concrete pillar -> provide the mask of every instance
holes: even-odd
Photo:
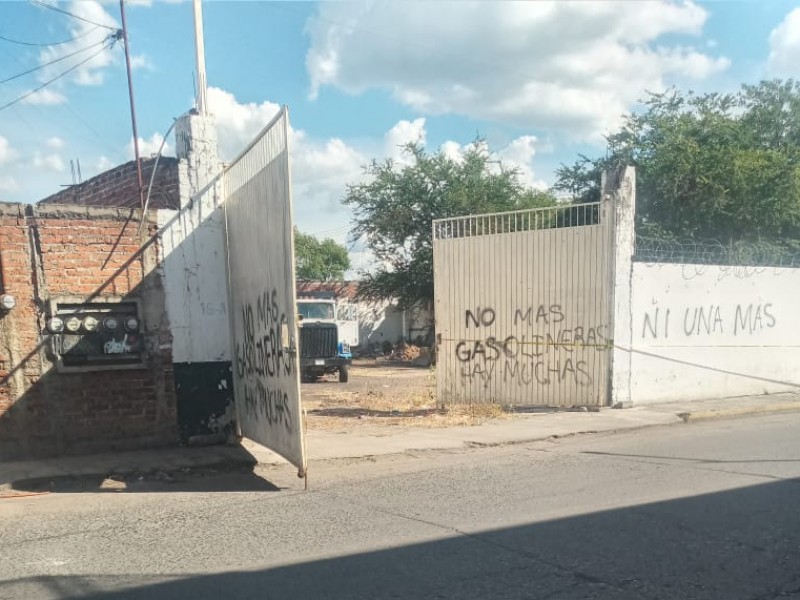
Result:
[[[189,202],[190,198],[201,191],[220,174],[221,166],[218,153],[217,133],[214,116],[210,115],[201,115],[190,113],[179,117],[175,127],[176,154],[179,161],[179,168],[181,188],[181,207],[185,206]]]
[[[172,336],[172,349],[180,434],[185,442],[214,439],[223,442],[232,431],[233,419],[233,395],[225,239],[223,203],[224,199],[221,179],[222,165],[219,160],[214,116],[190,114],[180,117],[175,128],[176,151],[179,163],[180,211],[159,211],[160,243],[165,256],[163,267],[168,311]]]
[[[610,295],[612,299],[613,338],[614,344],[611,359],[611,379],[610,392],[612,405],[619,407],[628,407],[632,405],[631,392],[631,349],[633,335],[632,300],[632,284],[631,284],[635,238],[636,183],[634,167],[626,167],[604,173],[602,187],[602,201],[611,203],[613,216],[610,223],[612,230],[612,266]]]

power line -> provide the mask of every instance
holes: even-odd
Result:
[[[60,45],[68,43],[82,38],[97,30],[100,26],[98,25],[80,34],[68,39],[54,42],[46,43],[29,42],[10,38],[0,35],[0,40],[20,45],[39,47],[46,47]]]
[[[81,21],[100,27],[101,27],[114,31],[118,28],[95,22],[55,6],[42,1],[43,0],[30,0],[35,5],[55,11],[66,15]]]
[[[113,46],[113,43],[106,45],[97,52],[48,81],[31,91],[0,107],[0,111],[1,111],[29,97],[73,71]]]
[[[31,123],[15,106],[11,109],[19,120],[26,124],[31,132],[36,131],[41,131],[40,122],[47,122],[52,125],[69,127],[72,131],[72,135],[76,135],[86,140],[91,140],[80,127],[75,126],[74,122],[61,118],[54,119],[50,111],[42,110],[39,106],[31,104],[28,109],[35,111],[39,116],[39,120]],[[116,152],[118,149],[110,145],[107,139],[102,136],[84,119],[75,111],[69,103],[65,103],[60,106],[60,110],[68,111],[76,119],[88,130],[92,133],[97,142],[107,150],[112,153]],[[14,61],[21,67],[26,67],[16,56],[7,50],[5,46],[0,46],[0,50],[9,58]]]
[[[105,44],[108,40],[110,36],[101,41],[60,57],[32,68],[7,78],[0,81],[0,84],[6,83],[13,80],[31,73],[86,51],[92,48]]]

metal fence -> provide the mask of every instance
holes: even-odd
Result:
[[[800,267],[800,250],[790,248],[770,243],[746,242],[735,242],[727,245],[716,241],[670,240],[637,236],[634,260],[638,262],[653,263],[697,264],[727,266],[776,267]]]
[[[281,455],[305,474],[306,460],[301,413],[297,346],[292,207],[288,136],[289,128],[288,111],[284,108],[260,134],[226,170],[224,175],[226,239],[235,398],[238,424],[242,435],[262,444]]]
[[[538,230],[572,227],[584,225],[597,225],[600,221],[600,203],[585,203],[497,213],[491,213],[450,218],[433,221],[433,234],[435,240],[455,239],[469,237]]]
[[[612,338],[609,309],[610,230],[598,203],[442,219],[434,222],[434,271],[437,354],[437,397],[441,403],[496,403],[518,406],[543,406],[604,405],[607,397],[608,351]]]

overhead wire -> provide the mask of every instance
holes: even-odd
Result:
[[[46,43],[33,42],[29,42],[15,39],[0,35],[0,40],[7,42],[26,46],[43,47],[47,47],[61,45],[83,38],[97,30],[101,26],[97,25],[96,26],[84,32],[69,39]]]
[[[99,51],[95,53],[51,79],[41,85],[10,102],[0,106],[0,111],[4,110],[31,96],[41,90],[70,73],[102,53],[104,51],[113,47],[114,43],[112,40],[112,42],[103,46]]]
[[[41,0],[30,0],[34,5],[49,9],[63,14],[84,22],[90,24],[108,29],[112,31],[116,31],[118,27],[115,27],[93,21],[75,14],[66,10],[50,4]]]
[[[66,126],[72,130],[75,134],[87,140],[91,139],[78,127],[72,124],[69,120],[62,117],[58,118],[54,118],[50,111],[43,110],[38,106],[31,104],[27,108],[36,111],[39,116],[37,121],[31,122],[15,107],[10,108],[19,120],[27,125],[31,132],[35,131],[40,128],[41,122],[48,122],[52,125],[61,126]],[[73,109],[69,102],[60,105],[59,109],[67,111],[76,119],[94,136],[94,140],[110,152],[113,153],[119,150],[110,144],[107,138],[103,136]],[[4,52],[8,58],[14,61],[21,67],[26,66],[12,53],[7,51],[5,46],[0,46],[0,51]]]
[[[104,39],[95,43],[73,52],[69,53],[47,62],[2,80],[0,80],[0,84],[6,83],[15,79],[19,78],[57,63],[96,47],[104,44],[108,42],[110,35]]]

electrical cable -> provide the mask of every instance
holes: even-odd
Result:
[[[26,106],[26,110],[34,110],[38,115],[38,120],[33,122],[29,121],[22,112],[19,111],[16,106],[11,108],[17,119],[26,125],[31,133],[41,129],[41,123],[47,122],[51,125],[60,126],[64,125],[70,128],[75,134],[87,140],[91,140],[80,128],[75,126],[72,122],[63,118],[53,117],[52,112],[43,110],[38,106],[34,104],[30,104]],[[88,131],[92,133],[97,142],[111,153],[117,152],[118,148],[112,146],[106,138],[102,136],[84,119],[75,111],[69,103],[60,104],[60,109],[68,112],[84,126]],[[22,68],[26,66],[12,53],[8,51],[6,46],[0,45],[0,52],[3,52],[10,59],[14,61]]]
[[[104,46],[97,52],[63,72],[57,76],[49,80],[33,90],[0,107],[0,111],[4,110],[29,97],[70,73],[89,61],[99,55],[104,51],[113,47],[113,43]]]
[[[103,40],[73,52],[69,53],[57,58],[7,78],[0,81],[0,84],[6,83],[13,80],[59,62],[98,46],[105,44],[108,40],[110,35]]]
[[[30,0],[34,5],[49,9],[69,16],[81,21],[94,25],[98,27],[102,27],[114,31],[118,28],[95,22],[55,6],[42,1],[43,0]]]
[[[46,43],[28,42],[7,37],[0,35],[0,40],[20,45],[39,47],[47,47],[65,44],[82,38],[97,30],[101,26],[97,25],[97,26],[71,38],[64,40],[54,42]]]

